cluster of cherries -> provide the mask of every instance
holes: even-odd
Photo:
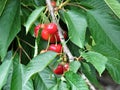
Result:
[[[50,44],[47,50],[50,50],[58,53],[62,53],[62,45],[57,43],[60,42],[60,38],[58,34],[58,32],[57,25],[54,23],[50,23],[48,24],[38,24],[34,29],[34,36],[37,38],[39,35],[39,30],[43,30],[41,32],[41,38],[44,40],[48,41]],[[58,75],[61,75],[62,74],[69,69],[69,64],[66,64],[62,65],[64,64],[59,64],[56,69],[55,68],[53,72]],[[62,33],[63,33],[65,40],[67,38],[67,34],[64,30]]]

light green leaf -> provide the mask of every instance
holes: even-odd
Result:
[[[90,51],[89,52],[83,53],[82,52],[82,57],[86,59],[86,61],[92,63],[90,64],[94,64],[93,65],[97,70],[100,76],[101,76],[101,75],[105,69],[106,64],[107,62],[107,58],[101,54],[96,52]]]
[[[32,59],[30,63],[29,62],[24,71],[23,80],[23,88],[24,86],[29,79],[32,75],[41,71],[44,69],[45,69],[46,66],[56,57],[57,53],[52,52],[48,51],[48,52],[41,54]]]
[[[27,82],[23,89],[21,90],[37,90],[35,89],[34,89],[33,82],[31,78],[27,81]]]
[[[58,86],[58,90],[71,90],[67,87],[69,86],[63,81],[60,81],[59,85]]]
[[[6,5],[4,9],[4,11],[0,17],[0,55],[2,58],[2,60],[5,56],[7,52],[7,50],[10,44],[20,30],[20,0],[8,0]]]
[[[120,84],[120,60],[117,59],[112,57],[108,57],[108,61],[106,67],[107,70],[113,79],[115,82],[116,80],[116,83]]]
[[[0,0],[0,17],[5,7],[7,0]]]
[[[95,42],[99,49],[99,46],[103,46],[106,47],[107,50],[109,48],[110,50],[109,51],[113,52],[119,55],[117,56],[120,57],[119,54],[120,56],[120,39],[119,41],[120,37],[120,26],[119,22],[118,22],[115,20],[114,20],[108,15],[104,13],[99,10],[91,10],[87,12],[88,16],[88,26],[92,35],[93,38]]]
[[[75,74],[77,72],[81,65],[79,61],[72,61],[70,64],[70,71],[73,71]]]
[[[65,77],[70,84],[72,89],[73,90],[89,90],[87,85],[80,75],[77,74],[70,71],[65,73]]]
[[[12,60],[7,60],[5,61],[4,61],[0,67],[0,90],[1,90],[2,86],[6,83],[9,71],[9,70],[12,65]]]
[[[44,7],[40,7],[36,9],[30,14],[30,17],[29,15],[28,19],[25,25],[26,29],[26,32],[27,34],[32,25],[35,21],[36,19],[37,21],[37,19],[40,15],[40,13],[46,8]]]
[[[74,10],[69,10],[66,12],[64,12],[64,18],[68,28],[69,32],[68,35],[69,33],[69,37],[72,42],[81,48],[84,48],[85,36],[87,26],[87,22],[84,16],[80,11]]]
[[[56,85],[54,86],[47,90],[58,90],[58,85]]]
[[[112,10],[120,19],[120,3],[116,0],[104,0],[106,3]]]

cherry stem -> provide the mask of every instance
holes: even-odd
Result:
[[[51,0],[46,0],[46,3],[48,7],[48,9],[51,15],[53,22],[54,23],[57,25],[59,37],[60,37],[60,40],[63,45],[64,52],[64,54],[65,52],[68,57],[70,62],[74,61],[74,57],[71,53],[65,42],[65,41],[64,37],[62,33],[62,29],[59,24],[59,23],[56,18],[54,14],[54,10],[51,4]],[[90,86],[91,90],[96,90],[94,86],[92,85],[88,79],[84,74],[83,72],[81,75],[84,76],[83,78],[88,85]],[[92,88],[91,89],[91,87],[92,87]]]

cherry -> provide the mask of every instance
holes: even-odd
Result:
[[[56,7],[56,2],[55,1],[51,1],[52,6],[55,7]]]
[[[52,34],[56,33],[58,30],[57,29],[57,25],[55,23],[51,23],[49,24],[45,27],[46,31],[47,29],[49,33]]]
[[[49,50],[59,53],[63,52],[62,51],[62,45],[60,44],[51,44],[48,49]]]
[[[38,37],[38,34],[40,29],[44,29],[46,26],[46,24],[38,24],[34,29],[34,33],[35,37]]]
[[[63,73],[63,65],[61,64],[59,64],[56,69],[55,68],[53,72],[55,73],[53,74],[62,75]]]
[[[41,33],[41,35],[42,39],[47,40],[48,40],[50,36],[49,32],[45,29],[43,29]]]
[[[66,63],[63,68],[64,73],[65,72],[69,70],[69,65],[70,64]]]

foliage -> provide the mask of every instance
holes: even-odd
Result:
[[[98,76],[101,77],[104,71],[108,72],[113,79],[116,83],[120,84],[120,72],[119,68],[120,64],[120,8],[120,2],[117,0],[56,0],[57,7],[54,7],[55,11],[54,13],[56,18],[58,22],[62,28],[67,34],[67,38],[64,36],[66,40],[63,44],[62,42],[63,48],[65,44],[68,45],[68,49],[70,49],[70,52],[75,56],[74,61],[70,62],[68,56],[63,52],[58,54],[58,53],[48,50],[50,42],[50,37],[48,41],[41,39],[41,32],[43,28],[40,28],[38,37],[35,37],[34,33],[34,29],[36,25],[40,24],[44,24],[46,25],[52,22],[52,18],[47,7],[45,0],[1,0],[0,3],[0,90],[89,90],[89,86],[87,85],[86,80],[82,78],[81,73],[84,73],[91,83],[98,88],[101,87],[96,77]],[[70,66],[65,70],[62,75],[57,75],[52,72],[59,64],[64,64],[68,62]],[[59,36],[55,36],[56,40],[59,39]],[[56,41],[56,44],[61,43]],[[62,69],[65,69],[64,65]]]

